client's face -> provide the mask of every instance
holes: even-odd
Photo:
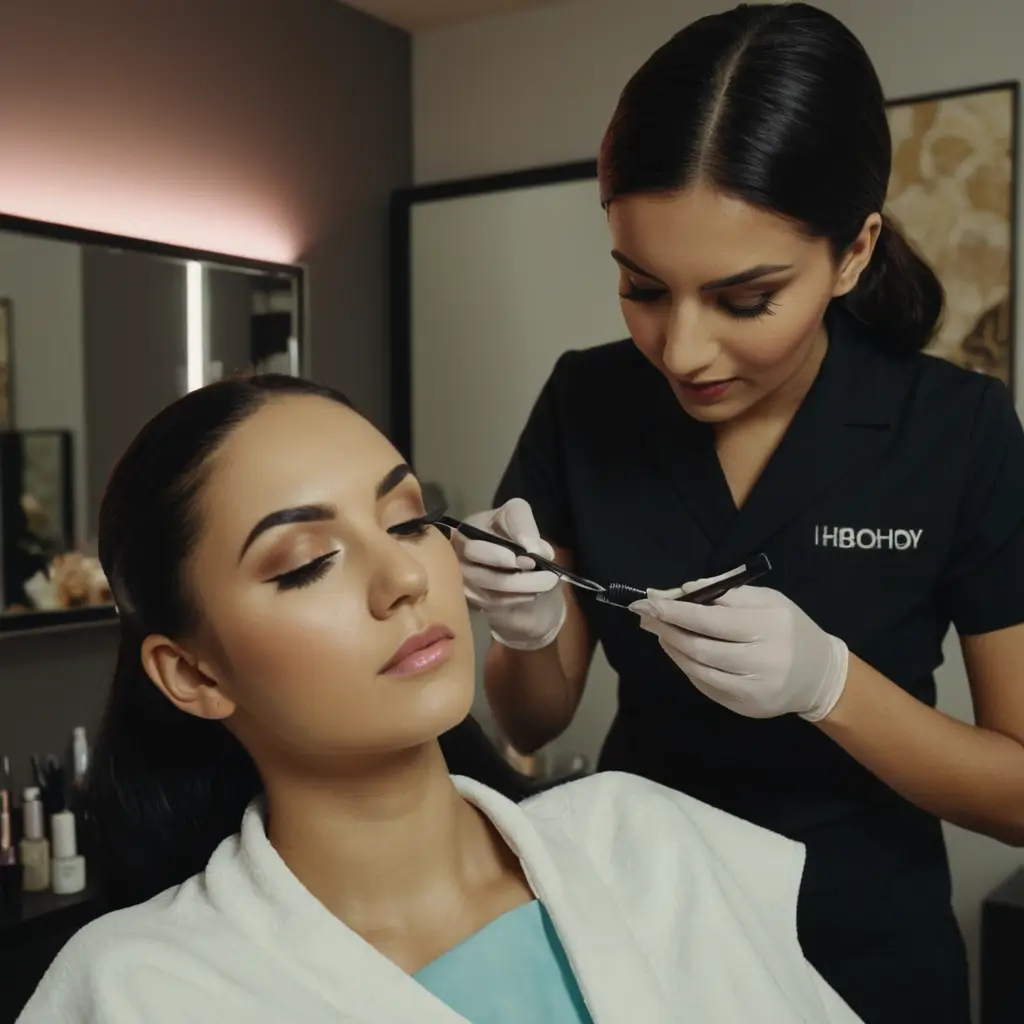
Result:
[[[390,443],[367,421],[343,406],[317,396],[275,398],[237,428],[213,458],[201,502],[204,528],[190,567],[190,585],[198,600],[203,624],[197,643],[200,671],[216,681],[214,710],[220,700],[230,726],[260,763],[266,757],[304,760],[392,752],[434,739],[468,714],[474,688],[474,653],[459,565],[449,541],[436,527],[419,522],[426,512],[419,485]]]

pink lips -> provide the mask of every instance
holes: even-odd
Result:
[[[727,380],[704,383],[692,383],[678,382],[679,387],[686,397],[700,404],[710,404],[722,398],[734,382],[731,378]]]
[[[381,670],[380,674],[395,675],[409,675],[434,667],[448,659],[452,652],[454,635],[449,628],[439,625],[434,625],[407,639],[395,652],[391,658]]]

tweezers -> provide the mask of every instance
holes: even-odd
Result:
[[[601,584],[565,568],[550,560],[530,552],[522,545],[448,516],[441,516],[437,521],[437,525],[459,533],[466,538],[491,543],[504,548],[521,557],[530,559],[538,570],[551,572],[568,584],[593,594],[599,602],[624,608],[648,597],[647,590],[620,583]],[[761,552],[719,580],[681,597],[683,601],[709,605],[730,590],[749,583],[770,571],[771,565],[766,555]]]

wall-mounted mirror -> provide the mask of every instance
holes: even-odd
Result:
[[[303,373],[303,273],[300,267],[241,259],[0,215],[0,634],[79,625],[116,618],[106,583],[95,557],[98,510],[104,485],[116,460],[145,421],[184,392],[227,375],[251,372]]]

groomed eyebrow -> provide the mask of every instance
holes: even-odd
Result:
[[[254,542],[264,533],[279,526],[301,523],[332,521],[337,517],[337,507],[331,504],[311,504],[277,510],[266,515],[253,527],[242,546],[238,560],[240,562]],[[381,479],[375,487],[375,499],[379,501],[393,491],[408,477],[413,474],[410,465],[402,463],[389,470]]]
[[[702,291],[713,291],[745,284],[766,276],[792,269],[792,265],[760,264],[732,275],[705,283],[700,286]],[[613,259],[625,269],[664,286],[665,282],[640,266],[619,251],[613,250],[611,254]]]
[[[302,523],[330,521],[336,518],[337,510],[335,506],[327,504],[312,504],[277,510],[266,515],[253,527],[242,547],[239,556],[239,563],[254,542],[264,533],[279,526]]]
[[[380,500],[397,488],[405,479],[413,475],[411,467],[407,464],[401,463],[385,474],[377,485],[375,491],[376,500]]]

